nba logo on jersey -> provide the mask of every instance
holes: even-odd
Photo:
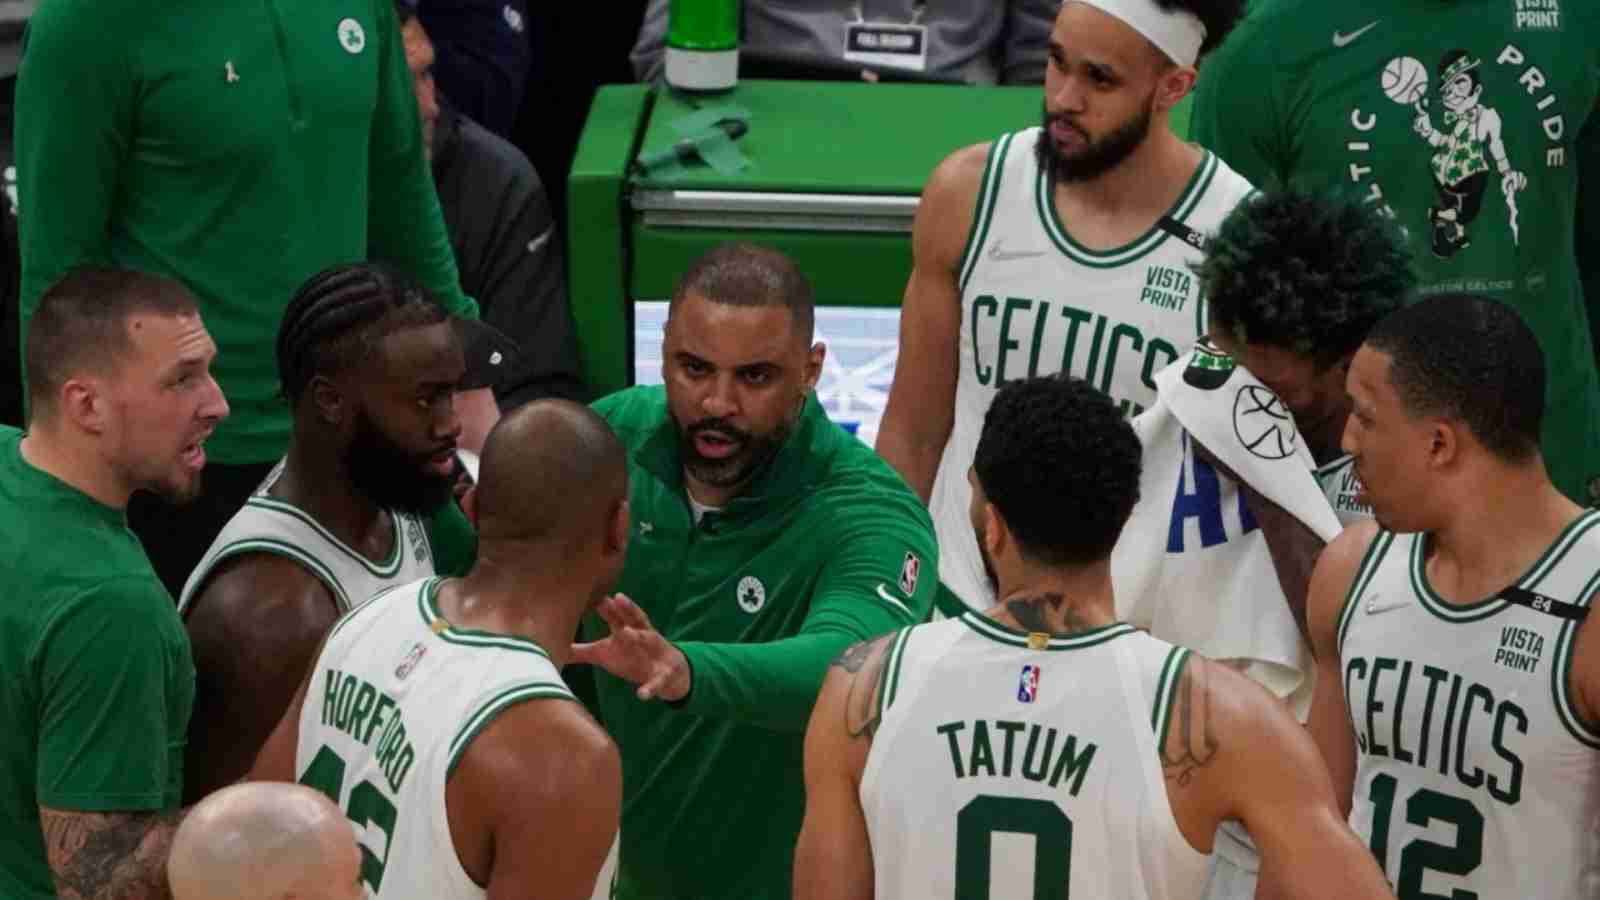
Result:
[[[913,552],[907,552],[904,559],[902,569],[898,580],[898,584],[903,594],[909,597],[914,595],[920,572],[920,560]]]
[[[1039,666],[1029,664],[1022,667],[1017,695],[1019,701],[1025,703],[1031,703],[1035,701],[1037,696],[1040,674]]]

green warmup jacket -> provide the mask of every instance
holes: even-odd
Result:
[[[686,655],[693,670],[691,693],[678,704],[638,702],[634,686],[601,672],[596,674],[599,714],[621,750],[625,786],[616,898],[760,899],[789,897],[793,855],[804,808],[802,753],[804,729],[828,666],[844,647],[928,618],[937,584],[936,542],[928,512],[895,472],[870,449],[829,420],[813,395],[790,439],[742,496],[695,524],[683,483],[678,431],[668,416],[664,387],[626,389],[594,404],[626,445],[630,461],[632,537],[618,589],[644,608],[654,625]],[[587,640],[604,635],[604,624],[591,615],[583,626]]]
[[[213,370],[233,410],[208,443],[210,458],[223,463],[261,463],[281,457],[290,433],[289,407],[279,399],[274,340],[286,304],[304,281],[327,266],[372,258],[389,260],[409,271],[454,311],[476,317],[476,306],[462,292],[422,145],[418,113],[391,0],[281,0],[154,4],[117,0],[48,0],[31,19],[17,86],[15,120],[22,265],[21,302],[23,329],[45,290],[71,268],[90,265],[132,268],[177,278],[193,291],[220,351]]]

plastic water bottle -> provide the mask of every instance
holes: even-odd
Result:
[[[737,85],[740,0],[671,0],[665,56],[665,79],[675,89],[700,92],[729,90]]]

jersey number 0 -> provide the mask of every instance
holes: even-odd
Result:
[[[1068,900],[1069,890],[1072,822],[1056,803],[1046,800],[980,795],[961,809],[957,817],[955,900],[988,900],[990,893],[993,836],[996,831],[1034,835],[1033,900]]]

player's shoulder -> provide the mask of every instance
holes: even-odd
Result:
[[[243,640],[269,635],[322,634],[338,617],[338,600],[327,584],[300,561],[272,552],[247,552],[230,557],[217,564],[197,586],[184,610],[185,623],[191,632],[220,628]]]
[[[1215,225],[1226,217],[1237,207],[1260,195],[1260,191],[1249,179],[1234,169],[1217,153],[1202,147],[1204,154],[1199,168],[1195,174],[1197,189],[1203,193],[1197,200],[1196,216],[1214,221],[1206,224]]]
[[[839,719],[851,737],[872,737],[880,724],[891,692],[890,680],[899,673],[891,663],[914,632],[930,626],[910,626],[856,642],[848,646],[832,661],[824,687],[831,703],[842,705],[844,715]]]
[[[1334,648],[1337,624],[1357,574],[1377,544],[1384,540],[1385,533],[1375,520],[1367,519],[1348,525],[1322,550],[1313,569],[1309,591],[1307,616],[1313,644],[1322,648]]]
[[[946,191],[963,186],[975,191],[982,179],[986,168],[997,145],[1005,140],[1001,138],[967,145],[950,152],[936,165],[927,182],[925,190]]]
[[[462,778],[493,787],[491,794],[513,805],[567,789],[552,782],[571,781],[570,787],[621,778],[620,754],[614,740],[569,692],[564,695],[553,687],[548,693],[527,692],[515,702],[500,707],[454,750],[450,778]],[[563,778],[529,777],[530,773],[561,772]]]

